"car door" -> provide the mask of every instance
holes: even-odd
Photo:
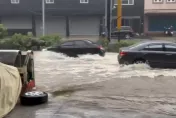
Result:
[[[59,49],[59,52],[69,55],[74,54],[75,53],[74,46],[74,41],[67,41],[69,42],[62,43]]]
[[[153,43],[155,44],[150,44],[146,46],[143,50],[144,58],[148,61],[151,66],[163,67],[165,65],[166,61],[164,60],[165,56],[164,48],[162,43]]]
[[[88,52],[86,53],[94,54],[98,54],[100,51],[99,47],[98,49],[99,45],[91,41],[87,40],[85,41],[87,45],[86,51]]]
[[[165,55],[166,65],[164,66],[171,68],[176,68],[176,44],[170,43],[166,43],[168,44],[164,44]]]
[[[87,44],[83,41],[79,40],[81,41],[74,41],[75,45],[75,49],[76,53],[80,55],[83,54],[87,54],[88,52],[87,48]]]

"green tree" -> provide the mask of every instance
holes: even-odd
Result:
[[[0,39],[2,39],[6,36],[7,36],[8,33],[6,28],[5,28],[3,24],[0,24]]]
[[[54,45],[55,44],[59,44],[61,41],[61,37],[58,35],[48,35],[40,37],[40,40],[45,41],[45,45],[48,46]]]

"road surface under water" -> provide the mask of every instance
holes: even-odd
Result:
[[[37,88],[40,90],[46,91],[50,93],[49,102],[48,104],[41,105],[33,107],[25,107],[18,105],[6,118],[123,118],[176,118],[176,70],[172,69],[152,69],[148,66],[143,64],[124,66],[119,67],[117,60],[117,53],[106,53],[106,57],[101,57],[97,55],[83,55],[78,58],[73,58],[64,56],[64,55],[46,51],[39,52],[35,52],[35,62],[36,80]]]

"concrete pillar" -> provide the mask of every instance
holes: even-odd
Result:
[[[144,17],[144,34],[148,34],[148,15],[145,14]]]
[[[70,25],[69,21],[69,17],[68,16],[64,17],[66,18],[66,37],[69,37],[70,35],[70,26],[68,25]]]
[[[35,37],[36,35],[36,26],[35,17],[36,16],[32,15],[32,32]]]

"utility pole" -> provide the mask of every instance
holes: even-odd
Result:
[[[44,37],[45,35],[45,0],[42,0],[42,33]]]
[[[118,37],[118,42],[120,42],[120,36],[121,32],[120,34],[121,27],[122,17],[122,0],[117,0],[117,5],[118,3],[117,10],[117,23]]]
[[[106,22],[107,28],[107,38],[109,41],[110,43],[111,37],[111,24],[112,10],[112,0],[107,0],[107,5],[106,3],[107,7],[106,5],[107,11],[107,22],[106,20],[107,24]]]
[[[105,28],[107,28],[107,4],[108,0],[105,0],[105,17],[104,22],[105,20]],[[106,31],[107,31],[107,30],[106,29]]]

